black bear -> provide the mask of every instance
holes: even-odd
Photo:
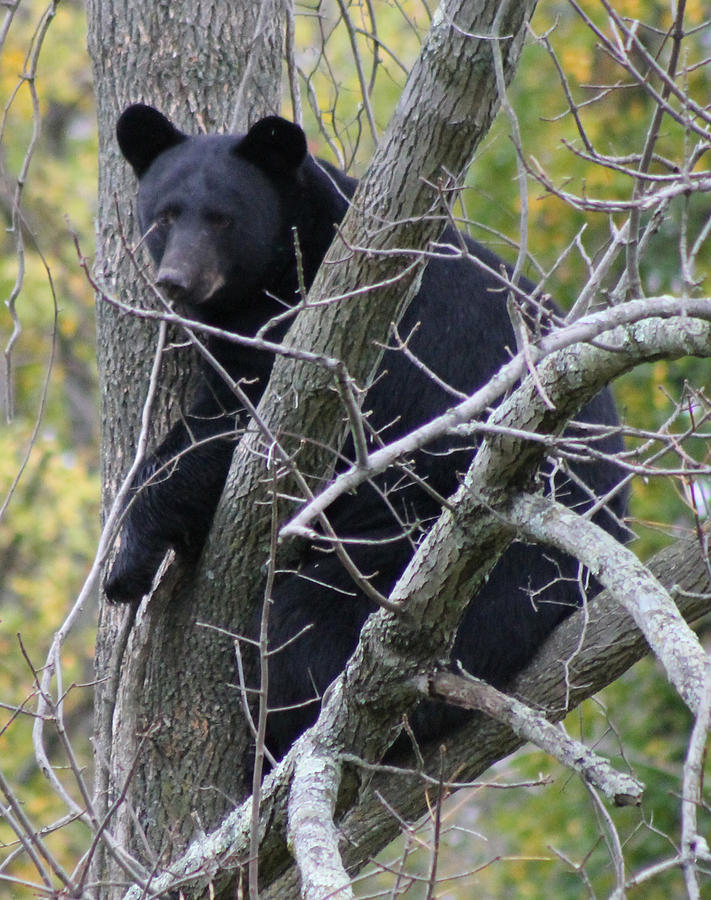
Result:
[[[250,337],[300,298],[293,229],[297,231],[304,282],[309,287],[357,185],[352,178],[309,155],[302,129],[277,116],[261,120],[245,136],[185,135],[155,109],[139,104],[127,108],[116,125],[119,147],[139,178],[138,221],[157,269],[156,284],[190,317]],[[469,255],[441,252],[426,267],[419,292],[400,322],[400,334],[411,335],[408,347],[424,366],[393,347],[386,350],[381,367],[363,401],[372,435],[391,441],[445,410],[454,401],[446,386],[467,394],[479,387],[508,359],[516,345],[500,280],[501,260],[477,243],[450,230],[443,233],[442,246],[466,244]],[[200,552],[225,480],[237,432],[247,417],[221,377],[206,366],[203,388],[188,414],[174,427],[135,479],[116,558],[104,587],[110,601],[136,601],[147,592],[167,548],[194,559]],[[311,546],[304,550],[298,572],[276,580],[270,630],[271,646],[287,646],[270,660],[270,706],[282,709],[270,715],[268,742],[278,758],[317,715],[317,698],[346,664],[372,604],[354,585],[333,553]],[[460,626],[453,656],[473,673],[501,686],[528,661],[547,634],[581,602],[577,562],[549,550],[515,542],[501,559]],[[431,490],[397,472],[338,500],[328,511],[337,534],[364,541],[349,545],[355,562],[386,595],[407,564],[417,540],[441,511],[435,497],[453,494],[475,448],[451,437],[421,451],[414,460],[415,473]],[[565,504],[582,511],[615,487],[618,479],[612,462],[577,462],[569,479],[561,466],[546,480]],[[208,347],[232,378],[240,379],[252,403],[259,401],[273,362],[268,353],[212,338]],[[617,418],[610,392],[603,391],[581,411],[581,421],[616,426]],[[429,704],[414,716],[415,734],[426,740],[447,727],[449,714]],[[616,537],[623,538],[624,495],[619,490],[596,520]],[[616,453],[622,446],[614,430],[595,445],[603,453]],[[280,340],[287,326],[283,315],[267,337]],[[347,441],[340,451],[345,460],[352,451]],[[287,640],[310,625],[296,641]]]

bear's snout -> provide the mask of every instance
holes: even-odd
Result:
[[[193,285],[188,273],[175,267],[164,267],[162,266],[159,271],[155,280],[156,286],[166,295],[168,299],[178,302],[186,300],[191,292]]]

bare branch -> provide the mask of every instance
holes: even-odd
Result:
[[[702,803],[703,767],[711,722],[711,656],[706,661],[705,683],[704,690],[697,713],[684,765],[681,818],[682,832],[680,852],[685,879],[690,900],[700,900],[701,894],[696,865],[698,859],[711,864],[711,854],[707,840],[699,831],[697,823],[697,813]]]
[[[700,341],[693,340],[700,356],[711,354],[711,329],[700,320],[695,320],[682,313],[683,332],[670,322],[668,327],[657,317],[658,313],[675,315],[679,310],[679,299],[669,297],[635,301],[584,317],[568,327],[559,329],[541,339],[534,349],[536,362],[546,359],[547,370],[565,372],[568,366],[581,373],[585,365],[576,346],[579,342],[592,340],[605,334],[605,346],[620,348],[615,353],[589,346],[584,354],[596,371],[589,398],[606,382],[645,359],[656,359],[667,355],[671,358],[686,354],[678,342],[685,344],[698,323]],[[439,417],[413,431],[405,437],[369,454],[367,468],[352,468],[341,474],[322,492],[281,529],[281,538],[311,533],[307,526],[340,495],[356,487],[368,478],[384,471],[400,459],[459,426],[472,424],[507,391],[511,389],[527,370],[526,355],[520,352],[477,392]],[[700,314],[707,320],[711,315],[711,301],[703,299],[697,304],[692,299],[688,315]],[[527,416],[523,415],[515,424],[511,421],[508,427],[519,427]],[[622,322],[638,323],[625,331],[621,326]],[[499,416],[489,417],[489,424],[496,424]],[[471,425],[476,434],[476,424]]]
[[[629,805],[639,805],[644,787],[638,780],[629,775],[615,771],[608,761],[591,751],[582,743],[571,738],[561,729],[553,725],[542,715],[514,698],[479,680],[465,674],[459,675],[448,672],[438,672],[431,678],[429,690],[432,696],[465,708],[479,710],[507,725],[520,737],[531,742],[553,756],[565,766],[577,772],[585,779],[602,790],[605,795],[618,806]]]
[[[521,493],[513,499],[505,515],[526,536],[538,542],[548,543],[577,557],[631,614],[681,697],[695,714],[700,709],[706,692],[707,657],[695,634],[687,625],[666,590],[632,552],[621,545],[596,524],[572,512],[566,507],[550,499]]]
[[[321,900],[324,896],[337,900],[351,900],[354,896],[349,878],[340,857],[338,832],[334,823],[334,815],[340,779],[340,768],[332,753],[321,750],[316,743],[306,739],[295,765],[288,803],[287,839],[300,872],[303,900]]]

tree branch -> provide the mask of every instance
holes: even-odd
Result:
[[[464,0],[447,0],[440,8],[393,117],[351,205],[350,210],[310,292],[309,302],[290,329],[286,344],[339,359],[358,385],[368,384],[380,358],[387,333],[416,287],[419,266],[413,267],[407,279],[391,279],[411,265],[401,248],[421,248],[440,233],[440,219],[430,215],[439,195],[432,187],[448,172],[461,172],[494,116],[500,102],[491,69],[491,38],[473,39],[466,34],[489,34],[496,14],[489,6]],[[275,433],[299,436],[301,470],[323,474],[333,466],[332,447],[340,442],[342,411],[337,394],[332,391],[333,376],[309,365],[278,358],[259,411]],[[258,571],[265,520],[257,514],[265,493],[258,440],[246,440],[238,447],[207,550],[206,564],[223,563],[219,537],[239,520],[246,538],[240,554],[227,561],[226,579],[235,586],[235,596],[259,598],[254,583]],[[513,74],[534,3],[530,1],[508,5],[508,12],[502,16],[501,33],[513,36],[503,42],[506,79]],[[378,290],[362,292],[346,301],[315,308],[311,300],[342,295],[355,285],[382,285]],[[298,410],[291,400],[295,392],[299,396]],[[357,247],[368,248],[361,253],[348,250]],[[417,109],[416,128],[411,118]]]
[[[598,787],[618,806],[640,804],[644,785],[630,775],[616,771],[609,762],[552,724],[542,715],[514,698],[503,693],[485,682],[467,675],[457,675],[451,672],[438,672],[430,679],[429,696],[469,709],[483,712],[509,727],[519,737],[534,744],[555,758],[563,765],[579,773],[585,780]]]
[[[323,751],[315,742],[306,739],[296,760],[288,804],[287,840],[301,875],[301,893],[304,900],[319,900],[326,896],[335,900],[353,900],[351,881],[344,869],[339,852],[338,832],[334,824],[334,814],[341,777],[340,766],[332,753]]]
[[[629,549],[620,544],[599,526],[549,498],[522,493],[514,497],[505,515],[524,536],[539,543],[550,544],[579,559],[628,611],[665,669],[670,680],[691,711],[696,714],[707,692],[706,679],[707,657],[695,633],[688,627],[668,593],[659,582]]]
[[[588,345],[585,349],[585,358],[596,387],[586,395],[588,399],[607,382],[644,361],[662,358],[674,358],[688,354],[706,356],[711,355],[711,298],[703,298],[690,301],[694,310],[686,310],[685,303],[677,298],[663,297],[635,301],[587,316],[542,338],[535,350],[535,361],[540,364],[545,359],[549,372],[566,371],[571,365],[576,376],[567,383],[584,382],[588,376],[582,370],[581,343],[599,340],[607,350]],[[487,410],[527,372],[526,354],[520,352],[475,393],[437,418],[369,455],[366,466],[353,467],[341,474],[300,511],[281,529],[280,538],[312,534],[307,526],[338,497],[385,470],[402,458],[458,427],[471,424],[472,433],[477,433],[476,419],[485,416]],[[482,429],[483,433],[500,418],[493,415]],[[509,424],[522,430],[523,415],[515,426],[513,417],[508,415]]]
[[[699,833],[697,822],[697,812],[703,803],[703,771],[709,733],[711,726],[711,657],[707,657],[705,687],[698,709],[684,764],[683,776],[681,820],[682,829],[681,846],[682,865],[689,895],[692,900],[701,897],[696,863],[699,858],[711,863],[711,854],[706,837]]]

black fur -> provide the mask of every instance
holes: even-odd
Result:
[[[307,286],[311,283],[356,185],[339,171],[308,156],[302,130],[274,116],[257,124],[246,136],[185,136],[151,107],[135,106],[123,113],[117,128],[120,147],[139,178],[138,210],[142,230],[155,226],[146,240],[158,268],[156,281],[195,318],[251,336],[270,318],[295,302],[298,290],[292,228],[297,228]],[[135,601],[148,591],[157,567],[169,546],[185,556],[197,557],[209,529],[230,462],[235,428],[244,424],[244,414],[219,377],[205,371],[205,388],[187,418],[172,430],[136,479],[117,558],[104,586],[110,600]],[[317,715],[317,697],[342,669],[373,606],[355,587],[331,552],[308,547],[297,575],[283,576],[275,586],[269,639],[276,647],[309,625],[303,636],[272,657],[270,664],[270,703],[274,708],[314,700],[307,706],[270,715],[268,742],[278,757]],[[544,639],[580,602],[576,562],[558,554],[516,542],[506,553],[466,612],[453,654],[470,671],[500,686],[527,662]],[[461,392],[472,393],[508,360],[515,343],[499,281],[473,262],[453,257],[430,260],[419,292],[399,325],[401,335],[413,334],[408,347],[445,382]],[[397,473],[379,479],[379,492],[368,486],[334,503],[328,515],[339,534],[371,541],[353,548],[352,555],[380,591],[387,594],[409,560],[415,542],[440,511],[432,497]],[[451,406],[453,398],[398,351],[388,350],[364,404],[371,426],[387,441],[401,436]],[[453,493],[474,449],[460,441],[443,439],[415,456],[416,471],[443,497]],[[267,354],[212,339],[209,347],[234,379],[242,379],[253,402],[261,396],[273,362]],[[415,714],[415,730],[422,739],[437,736],[457,715],[430,703]],[[575,471],[595,495],[605,494],[617,481],[611,463],[578,464]],[[617,423],[610,392],[604,390],[579,415],[585,422]],[[587,493],[558,474],[555,495],[577,510],[591,505]],[[454,244],[464,239],[471,254],[496,273],[502,264],[496,256],[473,241],[449,231],[442,240]],[[596,519],[614,535],[624,537],[614,517],[603,511]],[[620,441],[614,436],[600,443],[600,450],[619,451]],[[612,505],[615,516],[624,514],[624,498],[618,494]],[[219,438],[189,449],[195,439]],[[411,525],[410,535],[402,537],[402,522]],[[281,339],[284,325],[268,336]],[[147,483],[158,468],[161,477]]]

